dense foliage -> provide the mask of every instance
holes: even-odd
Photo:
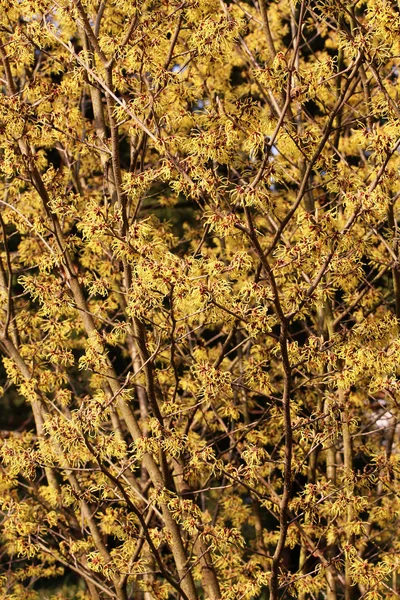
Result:
[[[0,338],[2,363],[0,506],[1,518],[0,597],[5,599],[236,600],[277,598],[369,600],[399,597],[400,457],[399,418],[400,306],[399,231],[400,110],[399,105],[400,7],[394,0],[56,0],[0,0]]]

